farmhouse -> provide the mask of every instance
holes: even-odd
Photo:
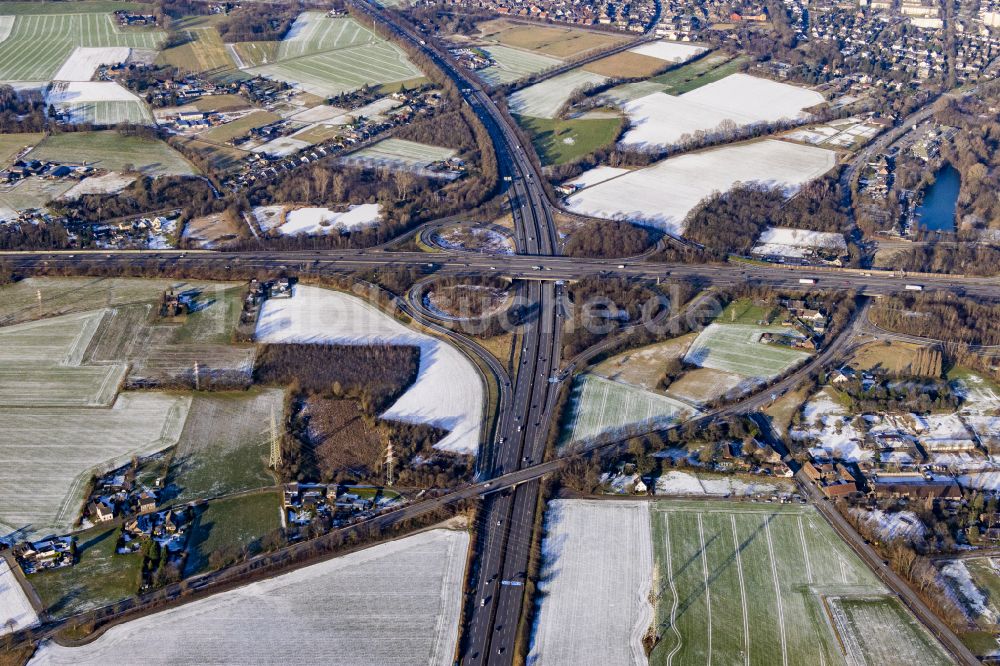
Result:
[[[14,554],[24,573],[31,574],[39,571],[66,567],[71,566],[75,563],[75,538],[71,536],[55,537],[35,542],[25,542],[15,547]]]

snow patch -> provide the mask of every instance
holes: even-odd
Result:
[[[88,102],[119,101],[129,101],[142,102],[138,97],[117,83],[109,82],[72,81],[54,83],[45,102],[54,105],[83,103]]]
[[[53,77],[53,81],[68,81],[85,82],[91,80],[99,67],[103,65],[112,65],[124,62],[130,57],[131,49],[127,47],[77,47],[71,54]]]
[[[62,195],[59,199],[66,200],[71,200],[87,194],[112,194],[122,191],[136,180],[136,176],[120,174],[114,171],[103,175],[84,178]]]
[[[0,558],[0,636],[21,630],[37,624],[38,618],[28,598],[12,570],[5,559]]]
[[[373,225],[378,223],[380,214],[380,204],[361,204],[350,206],[348,210],[343,212],[334,211],[327,208],[311,207],[295,209],[286,213],[286,222],[277,229],[283,235],[322,234],[335,230],[353,230]]]
[[[665,41],[662,40],[644,44],[629,50],[630,52],[651,57],[673,63],[677,63],[686,61],[705,51],[705,48],[688,44]]]

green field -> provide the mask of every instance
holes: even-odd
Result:
[[[86,610],[117,602],[135,595],[139,588],[142,557],[138,555],[120,555],[115,553],[118,531],[117,527],[96,527],[77,535],[78,563],[72,567],[38,573],[27,578],[53,618],[61,618]]]
[[[67,14],[98,13],[107,14],[120,9],[133,10],[144,10],[144,5],[137,2],[126,2],[115,0],[67,0],[59,2],[43,2],[6,0],[0,4],[0,15],[22,15]]]
[[[183,575],[188,576],[208,571],[210,567],[209,559],[213,551],[225,551],[236,553],[243,549],[252,554],[260,551],[262,538],[281,526],[281,498],[278,492],[265,492],[210,502],[195,518],[188,545],[189,555]]]
[[[37,177],[30,177],[21,180],[11,187],[0,189],[0,207],[6,207],[12,210],[17,211],[43,207],[50,201],[57,198],[73,186],[73,181],[52,181]]]
[[[739,71],[746,58],[741,56],[733,58],[725,54],[713,53],[695,61],[664,73],[648,80],[660,85],[662,91],[674,95],[680,95],[726,77]]]
[[[268,111],[258,110],[231,122],[211,128],[200,133],[199,137],[206,141],[221,143],[226,143],[246,134],[252,129],[267,125],[280,119],[279,115]]]
[[[634,425],[649,429],[689,418],[695,411],[685,404],[662,395],[588,374],[577,377],[571,398],[571,411],[564,437],[565,444],[585,441],[606,433],[619,432],[627,426]]]
[[[508,101],[512,113],[536,118],[553,119],[557,118],[562,108],[574,93],[592,88],[609,80],[604,76],[590,73],[580,69],[575,69],[532,85],[518,91],[511,95]]]
[[[769,321],[772,317],[768,316],[777,309],[772,306],[759,305],[748,299],[737,299],[729,304],[715,319],[716,323],[723,324],[740,324],[754,326],[758,325],[762,321]]]
[[[188,175],[196,173],[194,167],[179,153],[161,141],[135,137],[126,137],[113,130],[98,132],[81,132],[63,133],[49,136],[30,153],[33,159],[75,163],[86,163],[106,170],[119,171],[129,165],[148,176],[173,175]]]
[[[116,46],[154,49],[164,40],[165,33],[158,31],[127,29],[118,29],[110,14],[93,13],[35,14],[17,13],[10,34],[0,45],[0,81],[49,81],[77,47],[105,47]],[[63,11],[68,12],[70,7],[59,3]],[[45,7],[41,2],[35,7]]]
[[[943,651],[894,598],[887,596],[878,580],[810,506],[760,506],[671,501],[652,504],[651,515],[655,567],[654,584],[656,642],[649,657],[650,664],[738,663],[767,665],[842,664],[846,662],[839,645],[847,647],[851,663],[948,664]],[[832,606],[833,620],[828,619],[826,606]]]
[[[280,389],[246,393],[197,393],[193,399],[184,428],[172,459],[165,486],[164,500],[174,503],[181,503],[275,485],[275,478],[266,467],[270,449],[272,416],[279,425],[283,422],[283,393]]]
[[[509,47],[498,45],[481,48],[489,55],[495,64],[476,72],[481,79],[491,85],[496,85],[514,82],[536,73],[555,67],[563,63],[559,59]]]
[[[157,63],[174,66],[183,72],[217,72],[234,69],[236,65],[215,27],[210,25],[201,25],[185,28],[182,32],[191,40],[179,46],[164,50],[158,57]]]
[[[0,167],[4,167],[11,163],[15,155],[23,149],[29,146],[34,146],[44,138],[44,134],[38,133],[17,133],[13,134],[0,134]]]
[[[810,357],[808,352],[770,344],[763,344],[758,341],[764,332],[787,333],[787,328],[779,326],[764,327],[725,323],[710,325],[701,332],[686,354],[685,362],[702,367],[731,372],[750,378],[772,378]]]
[[[517,122],[529,133],[533,145],[544,165],[559,165],[568,163],[587,155],[602,147],[612,144],[617,139],[625,121],[620,118],[606,118],[555,120],[528,117],[514,115]]]

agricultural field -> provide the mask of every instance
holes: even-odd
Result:
[[[748,663],[837,664],[889,663],[898,655],[908,655],[904,663],[947,663],[941,649],[884,589],[875,577],[810,506],[755,506],[672,501],[654,503],[651,508],[654,560],[660,584],[656,597],[655,642],[649,661],[655,664],[744,660]],[[843,608],[869,608],[877,613],[878,623],[834,622],[837,634],[831,633],[823,602]],[[839,646],[848,646],[846,659]],[[886,645],[899,651],[882,652]]]
[[[499,45],[480,47],[485,52],[495,64],[483,69],[477,70],[476,74],[485,82],[490,85],[500,85],[517,81],[531,75],[559,65],[562,61],[558,59],[540,54]]]
[[[511,112],[518,115],[549,119],[557,118],[561,109],[574,93],[599,85],[608,79],[604,76],[578,69],[561,74],[518,91],[511,95],[508,101]]]
[[[162,141],[120,135],[116,130],[95,132],[75,132],[50,135],[28,154],[34,159],[73,163],[87,163],[98,168],[114,171],[125,171],[124,167],[131,167],[148,176],[189,175],[196,173],[195,168],[179,153]]]
[[[42,140],[45,135],[40,133],[15,133],[13,134],[0,134],[0,167],[4,167],[12,163],[16,155],[26,148],[34,146]]]
[[[82,365],[84,354],[104,315],[103,310],[87,313],[73,314],[0,328],[0,407],[110,407],[127,372],[126,364]]]
[[[177,67],[183,73],[216,73],[235,69],[236,65],[229,50],[223,42],[216,28],[210,25],[193,25],[178,31],[189,39],[187,43],[162,51],[156,61],[161,64]]]
[[[13,631],[18,631],[34,625],[38,622],[38,617],[22,587],[9,565],[6,559],[0,559],[0,637]]]
[[[726,192],[739,182],[756,182],[792,193],[801,185],[821,176],[836,165],[836,153],[828,150],[773,140],[764,140],[681,155],[580,190],[566,199],[566,205],[571,211],[591,216],[623,220],[654,226],[675,235],[682,235],[688,213],[713,192]]]
[[[124,62],[131,56],[131,48],[116,46],[114,47],[77,47],[53,77],[54,81],[65,82],[87,82],[92,80],[99,67],[103,65],[116,65]]]
[[[479,24],[480,36],[483,40],[497,43],[502,45],[539,53],[561,59],[578,56],[590,51],[609,48],[624,41],[624,36],[605,32],[591,31],[569,26],[543,26],[536,23],[520,23],[504,19],[496,19]]]
[[[378,37],[350,18],[328,18],[317,12],[305,12],[300,16],[273,55],[265,49],[240,53],[238,58],[245,63],[266,60],[265,64],[255,65],[246,70],[248,74],[259,75],[286,82],[299,89],[322,97],[326,97],[358,89],[364,85],[374,85],[406,81],[422,77],[421,73],[397,46]]]
[[[196,153],[209,164],[212,170],[222,173],[226,173],[239,167],[241,162],[251,153],[228,145],[204,141],[197,139],[191,139],[185,142],[185,147]]]
[[[795,482],[791,479],[783,479],[750,474],[720,474],[708,472],[690,472],[670,469],[656,479],[655,494],[664,495],[735,497],[749,497],[760,495],[790,494],[796,492]]]
[[[653,593],[653,564],[648,502],[573,500],[556,499],[549,503],[545,523],[539,590],[540,603],[527,664],[610,664],[643,666],[647,663],[642,640],[653,619],[650,597]]]
[[[0,43],[0,81],[44,82],[52,80],[60,68],[70,57],[76,47],[131,47],[155,50],[165,38],[165,32],[153,30],[122,29],[115,25],[108,7],[95,6],[92,12],[86,14],[87,7],[81,4],[79,13],[49,14],[33,14],[19,13],[15,16],[10,35]],[[64,6],[58,11],[66,11]]]
[[[659,92],[627,102],[623,107],[633,125],[621,140],[624,145],[642,148],[669,145],[680,142],[697,132],[714,130],[726,121],[736,127],[805,117],[805,109],[824,102],[823,95],[808,89],[743,74],[733,74],[680,96]]]
[[[77,534],[78,562],[71,567],[36,573],[28,579],[45,606],[48,614],[55,618],[63,618],[79,612],[117,602],[135,595],[139,588],[142,557],[138,555],[119,555],[115,551],[119,530],[117,526],[98,526]]]
[[[647,43],[626,51],[598,60],[582,67],[587,71],[615,78],[629,78],[650,77],[669,66],[689,60],[706,51],[704,47],[662,40],[655,42]]]
[[[180,504],[275,485],[275,478],[267,469],[272,433],[272,421],[280,430],[284,417],[283,393],[280,389],[250,392],[197,394],[193,397],[184,427],[172,456],[162,496],[163,501]]]
[[[449,159],[456,154],[456,150],[391,137],[380,141],[372,145],[350,154],[341,159],[342,163],[369,168],[384,167],[395,170],[404,170],[439,176],[443,176],[448,174],[426,171],[434,163]]]
[[[996,632],[1000,627],[1000,570],[1000,559],[993,557],[977,557],[965,559],[954,559],[940,564],[940,572],[950,591],[952,598],[956,600],[974,624],[984,630]]]
[[[691,333],[680,337],[624,352],[600,362],[591,369],[592,373],[610,380],[627,384],[648,390],[656,390],[663,375],[663,370],[667,362],[676,359],[681,359],[697,334]]]
[[[466,532],[438,529],[382,544],[113,627],[96,640],[80,647],[64,647],[52,642],[43,643],[30,663],[34,665],[96,663],[127,663],[134,659],[136,643],[156,645],[156,650],[143,652],[143,661],[154,664],[297,662],[418,664],[451,665],[457,643],[468,538]]]
[[[763,344],[759,342],[761,335],[769,331],[783,331],[783,327],[765,327],[723,323],[712,323],[700,333],[685,355],[685,362],[705,368],[709,368],[737,374],[747,378],[762,380],[773,378],[810,357],[808,352],[775,345]]]
[[[0,408],[0,530],[6,532],[26,526],[35,534],[69,529],[81,508],[85,483],[94,467],[111,468],[123,464],[133,455],[149,454],[169,447],[178,442],[191,398],[154,392],[120,393],[112,408],[103,409],[53,408]],[[26,487],[32,488],[31,494],[23,492]]]
[[[59,197],[64,200],[71,200],[87,194],[111,194],[119,192],[125,189],[138,178],[134,175],[125,175],[114,172],[109,172],[100,176],[90,176],[81,180]]]
[[[144,103],[138,99],[132,100],[98,100],[82,102],[62,103],[55,104],[59,111],[66,114],[67,121],[76,124],[88,123],[96,125],[111,126],[122,123],[145,124],[149,125],[153,124],[153,117]]]
[[[602,147],[611,145],[617,140],[625,121],[619,117],[602,118],[556,119],[545,119],[514,115],[517,121],[528,133],[543,164],[550,165],[558,165],[568,163],[589,154]]]
[[[438,339],[410,329],[363,300],[340,292],[296,284],[291,299],[271,299],[265,302],[258,322],[257,339],[265,344],[282,342],[358,344],[381,343],[418,346],[420,350],[420,366],[416,380],[409,388],[381,417],[411,423],[426,423],[449,431],[448,435],[434,446],[439,449],[476,456],[478,451],[484,399],[483,385],[477,367],[457,349]]]
[[[691,404],[700,406],[733,392],[735,394],[742,393],[746,386],[747,380],[740,375],[711,368],[696,368],[685,372],[671,383],[665,394]]]
[[[186,577],[206,572],[212,568],[211,557],[214,552],[224,553],[228,556],[234,556],[244,549],[252,555],[259,553],[264,537],[281,527],[281,494],[275,490],[253,494],[237,496],[211,501],[197,510],[192,524],[188,545],[188,556],[183,573]]]
[[[739,72],[742,66],[748,59],[742,56],[733,57],[723,53],[712,53],[696,61],[654,77],[650,81],[660,86],[662,91],[674,95],[682,95]]]
[[[852,354],[851,365],[860,370],[883,369],[894,375],[907,375],[941,377],[941,358],[939,354],[928,354],[932,350],[924,345],[895,341],[872,342],[859,348]]]
[[[60,197],[73,186],[72,182],[46,180],[39,177],[29,177],[21,180],[11,187],[0,188],[0,210],[5,208],[15,212],[35,208],[44,208],[48,202]]]
[[[263,110],[257,110],[229,123],[210,128],[199,134],[199,138],[205,141],[220,143],[227,143],[250,132],[250,130],[270,124],[280,119],[279,114]]]
[[[697,414],[696,410],[685,404],[668,397],[628,385],[608,380],[596,375],[586,374],[576,380],[571,398],[571,408],[564,438],[566,444],[588,441],[600,435],[620,431],[629,426],[639,426],[650,429],[685,420]]]
[[[182,239],[194,243],[195,247],[210,249],[222,245],[229,241],[237,239],[246,228],[227,215],[220,213],[192,219],[186,223],[182,233]]]
[[[243,42],[226,45],[237,66],[242,69],[266,65],[277,61],[280,42],[270,41],[263,41],[259,42]]]

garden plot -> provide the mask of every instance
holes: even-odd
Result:
[[[622,144],[640,147],[651,147],[675,144],[698,132],[715,130],[725,121],[736,127],[806,117],[804,110],[825,101],[821,94],[807,89],[742,74],[732,74],[722,79],[712,82],[679,96],[658,92],[629,102],[623,107],[632,122],[632,127],[622,139]]]
[[[113,407],[106,409],[45,408],[0,408],[0,529],[6,532],[28,525],[33,533],[69,530],[81,507],[85,483],[94,467],[109,469],[127,462],[130,456],[148,454],[173,446],[180,435],[190,401],[188,397],[151,392],[120,394]]]
[[[656,639],[648,662],[655,665],[675,663],[842,664],[846,661],[823,608],[832,597],[845,602],[860,594],[883,603],[892,603],[877,579],[811,506],[762,506],[671,500],[650,504],[657,586],[653,587],[656,611],[653,627]],[[863,624],[841,628],[839,641],[861,641],[872,635],[891,643],[909,641],[921,647],[921,656],[938,657],[940,651],[904,611],[895,623],[882,623],[878,634]],[[863,645],[855,652],[872,664],[889,663],[873,646]]]
[[[324,12],[310,11],[299,15],[280,44],[278,50],[278,60],[285,60],[337,49],[346,48],[380,40],[369,30],[363,27],[352,18],[342,17],[328,17]]]
[[[128,165],[147,176],[176,175],[190,175],[198,172],[182,155],[162,141],[133,136],[123,136],[115,130],[94,132],[66,132],[49,136],[29,153],[31,159],[64,163],[86,163],[97,168],[120,172]]]
[[[668,397],[587,373],[578,379],[573,388],[571,414],[565,439],[565,443],[584,442],[604,434],[620,433],[632,427],[646,429],[661,428],[697,415],[697,411],[688,405]]]
[[[164,500],[176,503],[185,503],[274,485],[274,478],[267,468],[273,423],[282,424],[284,417],[284,393],[280,388],[250,393],[212,393],[195,395],[171,462],[162,496]]]
[[[11,569],[6,559],[0,559],[0,636],[34,626],[39,621],[35,611],[16,576]]]
[[[566,199],[567,206],[571,211],[590,216],[624,220],[654,226],[676,235],[683,233],[686,215],[703,200],[716,192],[726,192],[736,184],[754,182],[771,187],[782,188],[790,195],[801,185],[821,176],[835,166],[836,154],[828,150],[773,140],[764,140],[741,145],[709,150],[666,159],[648,168],[640,169],[581,190]]]
[[[710,368],[735,373],[754,380],[766,380],[777,376],[786,370],[806,360],[811,355],[806,352],[779,346],[759,343],[761,336],[766,332],[785,329],[733,324],[711,324],[700,333],[686,354],[685,362],[705,368]]]
[[[447,160],[456,155],[456,150],[395,138],[388,138],[341,158],[340,163],[365,168],[385,167],[393,170],[410,171],[431,177],[457,177],[457,174],[443,171],[433,171],[428,168],[433,164]]]
[[[143,661],[150,664],[259,663],[291,662],[342,664],[452,664],[457,641],[468,538],[465,532],[438,529],[382,544],[113,627],[87,646],[68,648],[49,641],[41,646],[30,664],[128,663],[136,658],[136,645],[155,645],[157,649],[143,651]]]
[[[655,485],[655,495],[697,495],[727,497],[750,497],[760,494],[769,495],[779,493],[793,493],[796,489],[794,482],[790,480],[774,479],[763,480],[757,476],[716,475],[700,473],[693,473],[671,470],[657,478]]]
[[[314,54],[249,69],[248,73],[286,82],[299,89],[323,97],[327,97],[358,89],[365,85],[372,86],[409,80],[423,76],[420,70],[408,60],[404,52],[391,43],[379,40],[352,47]]]
[[[812,443],[816,447],[810,451],[814,457],[827,457],[852,462],[870,460],[873,456],[873,452],[863,448],[864,436],[854,424],[855,418],[841,403],[837,401],[832,389],[824,388],[812,397],[804,406],[802,412],[802,427],[791,429],[789,434],[792,439]]]
[[[643,665],[647,663],[642,640],[652,620],[653,610],[649,600],[653,585],[653,565],[648,502],[573,500],[557,499],[549,503],[542,552],[543,561],[539,589],[540,603],[527,664],[626,664]]]
[[[52,80],[62,68],[68,67],[67,72],[77,75],[82,71],[73,60],[76,47],[98,48],[113,47],[130,47],[155,50],[165,38],[165,32],[146,30],[123,30],[116,25],[109,13],[22,14],[14,17],[13,25],[7,38],[0,42],[0,81],[26,81],[42,82]]]
[[[113,402],[127,370],[126,364],[81,366],[84,354],[104,315],[103,311],[73,314],[0,328],[0,405],[8,407],[108,407]]]
[[[495,64],[480,70],[476,70],[476,74],[489,85],[500,85],[514,82],[533,74],[552,68],[561,64],[561,60],[547,56],[500,45],[480,47]]]
[[[894,598],[882,597],[827,597],[827,603],[833,623],[847,653],[846,661],[849,666],[863,666],[867,664],[898,664],[945,665],[954,663],[921,624]]]
[[[804,230],[800,229],[768,227],[761,234],[750,254],[757,256],[777,256],[790,259],[801,259],[814,256],[818,250],[846,255],[847,247],[843,234]]]
[[[527,116],[551,119],[558,117],[560,111],[574,93],[599,85],[607,81],[607,77],[577,69],[575,69],[515,92],[509,99],[510,110],[514,113]]]
[[[381,417],[386,419],[414,423],[426,423],[449,431],[448,435],[435,445],[438,449],[475,456],[478,450],[484,400],[483,386],[477,369],[458,349],[436,338],[411,330],[363,300],[343,293],[298,284],[291,299],[270,299],[264,304],[257,328],[257,340],[266,343],[296,342],[305,343],[369,344],[376,343],[419,346],[420,350],[420,365],[416,381]]]

